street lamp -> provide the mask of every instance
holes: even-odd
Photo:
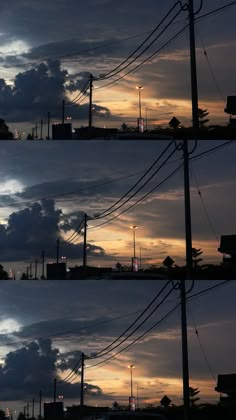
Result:
[[[134,266],[136,255],[136,244],[135,231],[138,227],[137,225],[133,225],[129,227],[132,229],[133,229],[133,252],[132,267],[133,272],[134,270]]]
[[[132,229],[133,229],[133,242],[134,258],[136,257],[136,253],[135,251],[136,247],[135,236],[135,231],[138,227],[137,225],[133,225],[129,227]]]
[[[141,120],[141,91],[143,88],[143,86],[136,86],[136,89],[140,90],[139,91],[139,117]]]
[[[132,365],[128,365],[128,368],[130,368],[131,374],[131,383],[130,381],[131,389],[131,395],[129,396],[133,397],[133,384],[132,375],[132,371],[135,366],[136,365],[130,364]]]

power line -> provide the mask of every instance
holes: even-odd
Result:
[[[96,354],[96,355],[89,359],[94,359],[102,357],[107,354],[114,350],[114,349],[118,347],[129,338],[145,323],[167,298],[172,291],[173,291],[173,287],[163,299],[152,311],[132,332],[119,343],[117,344],[113,347],[112,346],[129,331],[148,310],[153,304],[160,296],[168,286],[171,282],[169,280],[157,294],[155,297],[132,324],[115,340],[109,345],[102,350],[97,353]]]
[[[75,238],[73,237],[81,234],[81,230],[83,226],[84,222],[84,220],[82,220],[80,224],[76,227],[75,231],[65,240],[62,242],[69,244],[69,242],[72,242]]]
[[[175,141],[171,141],[165,149],[159,156],[151,166],[145,173],[128,192],[124,195],[114,204],[108,209],[97,216],[93,218],[89,216],[89,220],[95,220],[106,217],[111,214],[113,213],[122,207],[134,197],[141,190],[147,185],[150,181],[160,170],[172,156],[175,153],[176,149],[176,147],[167,158],[148,179],[145,183],[124,202],[114,209],[110,211],[108,211],[121,201],[122,199],[128,195],[128,193],[132,191],[140,182],[144,177],[155,165],[165,153],[168,149],[173,143]],[[74,235],[80,230],[81,226],[81,223],[76,229],[76,230],[66,242],[72,242],[72,240],[74,240],[77,235]],[[105,215],[103,214],[106,213]]]
[[[121,335],[109,345],[99,352],[94,356],[90,357],[88,357],[89,360],[99,358],[104,356],[112,351],[116,348],[118,347],[126,341],[142,326],[165,301],[170,294],[174,290],[173,286],[172,288],[161,301],[144,320],[126,337],[119,343],[114,346],[112,345],[114,344],[128,332],[138,321],[144,314],[153,304],[157,299],[162,294],[165,289],[170,283],[170,281],[168,281],[146,308],[143,311],[139,316]],[[103,361],[91,366],[93,367],[101,364],[105,362]],[[116,353],[117,354],[121,353],[124,349]],[[76,364],[76,368],[78,366],[79,362],[79,360]],[[76,374],[71,372],[72,375],[71,378]],[[114,357],[115,356],[111,356],[108,360]],[[109,350],[107,350],[111,347],[113,347]]]
[[[236,142],[236,140],[230,140],[218,146],[215,146],[202,152],[197,154],[198,155],[194,155],[190,157],[189,156],[189,160],[192,160],[197,159],[201,157],[207,155],[205,154],[211,153],[227,146],[235,142]]]
[[[63,197],[64,196],[77,194],[80,192],[85,191],[89,189],[93,189],[99,187],[111,184],[126,179],[133,177],[142,173],[143,173],[143,169],[142,171],[138,171],[134,173],[117,178],[110,181],[105,182],[97,184],[83,188],[78,189],[78,191],[71,191],[58,194],[54,195],[41,197],[37,199],[15,203],[7,204],[9,205],[4,205],[0,204],[0,208],[15,207],[28,204],[32,204],[37,202],[39,201],[46,200]]]
[[[202,194],[200,190],[196,175],[195,170],[194,172],[192,167],[192,169],[193,175],[195,179],[196,184],[199,198],[200,198],[203,208],[204,212],[211,230],[216,239],[217,242],[219,242],[219,238],[218,236],[211,220],[205,204],[203,199]]]
[[[188,298],[187,296],[187,300],[191,300],[199,296],[201,296],[208,293],[209,292],[230,283],[230,281],[232,285],[234,283],[232,283],[233,281],[231,280],[226,280],[216,285],[208,287],[209,288],[204,289],[204,290],[191,295]]]
[[[209,69],[213,80],[215,84],[217,90],[220,96],[223,101],[225,100],[225,97],[222,92],[220,88],[215,75],[213,69],[209,60],[209,58],[207,52],[203,43],[203,41],[198,31],[198,36],[202,45],[203,50],[204,54],[204,56],[206,59],[208,66]]]
[[[216,376],[213,371],[210,363],[207,357],[206,353],[202,344],[201,339],[200,341],[199,331],[196,325],[192,311],[189,306],[189,312],[193,322],[194,326],[195,333],[201,350],[203,356],[206,363],[208,369],[213,379],[213,380],[215,384],[216,378]]]
[[[145,47],[131,62],[125,65],[122,69],[118,70],[119,68],[129,60],[129,58],[133,57],[136,52],[144,45],[157,30],[167,18],[175,8],[179,2],[177,1],[162,20],[161,21],[150,34],[126,59],[112,70],[101,77],[100,77],[95,80],[104,80],[108,78],[112,77],[124,70],[128,67],[147,51],[154,43],[168,28],[174,21],[178,15],[183,11],[182,6],[181,8],[171,20],[157,36],[152,40],[150,44]]]
[[[200,21],[205,18],[219,13],[223,11],[228,8],[236,5],[236,1],[234,1],[232,2],[227,4],[223,6],[206,13],[197,17],[196,19],[195,17],[195,21]]]
[[[94,88],[97,90],[102,89],[108,86],[115,84],[120,80],[124,78],[128,75],[132,73],[142,66],[148,61],[156,55],[166,47],[172,43],[178,36],[182,34],[189,25],[187,24],[171,38],[157,50],[155,52],[145,59],[135,67],[123,75],[113,81],[106,84],[97,88]]]
[[[85,327],[80,327],[82,328],[75,328],[73,329],[60,332],[49,335],[36,337],[31,340],[25,340],[14,342],[9,342],[1,344],[0,343],[0,347],[5,346],[13,346],[21,344],[25,344],[44,339],[49,338],[57,337],[63,335],[69,334],[76,331],[78,332],[80,331],[84,331]],[[90,324],[85,328],[92,328],[96,327],[125,318],[138,314],[142,311],[140,309],[139,311],[135,311],[121,316],[114,317],[108,320],[99,322],[94,324]]]
[[[92,218],[91,220],[95,220],[106,217],[113,213],[124,206],[126,204],[142,190],[154,177],[165,165],[170,158],[172,157],[176,150],[175,148],[175,150],[170,153],[170,154],[166,159],[155,171],[136,191],[121,204],[113,210],[112,210],[103,216],[101,217],[96,218]]]
[[[121,206],[118,207],[114,210],[109,213],[104,215],[104,213],[106,213],[108,212],[118,204],[141,182],[144,178],[153,168],[164,155],[170,147],[174,142],[174,140],[172,140],[157,158],[153,163],[138,180],[126,193],[111,206],[107,209],[95,216],[92,220],[102,218],[100,217],[105,217],[107,216],[121,207]],[[155,172],[152,176],[148,181],[157,173]],[[126,202],[121,205],[123,205],[128,201],[124,201]],[[158,170],[159,171],[161,167],[159,167]],[[133,197],[133,194],[129,199]],[[175,153],[176,149],[176,147],[174,151]],[[171,157],[168,157],[168,161],[169,159]],[[145,183],[143,186],[146,185]],[[135,193],[136,194],[139,190]]]
[[[158,325],[163,321],[169,317],[180,305],[180,303],[179,303],[173,308],[165,315],[151,327],[145,332],[134,340],[133,341],[133,342],[129,344],[124,348],[118,352],[101,362],[95,364],[90,367],[87,368],[91,368],[96,367],[99,365],[106,363],[131,347],[135,344],[145,336]]]
[[[144,60],[133,69],[128,72],[122,76],[121,76],[115,80],[95,89],[102,89],[108,86],[112,85],[116,83],[120,80],[124,78],[128,75],[132,73],[139,68],[157,54],[163,49],[173,42],[176,38],[184,32],[186,28],[188,28],[189,24],[187,24],[168,41],[157,50],[151,55]],[[201,21],[203,19],[214,14],[216,14],[222,11],[227,8],[232,6],[236,4],[236,1],[234,1],[229,4],[219,8],[213,10],[203,15],[201,15],[195,18],[195,22]]]
[[[96,229],[101,226],[106,224],[109,223],[115,219],[119,217],[126,212],[130,211],[129,210],[137,205],[150,195],[156,190],[165,182],[178,172],[182,167],[183,165],[183,163],[180,165],[172,172],[166,177],[158,184],[152,189],[142,197],[135,202],[135,203],[131,205],[126,209],[122,211],[122,212],[108,220],[108,221],[102,223],[96,226],[89,228],[90,229]]]
[[[109,47],[116,44],[133,39],[138,38],[149,33],[149,31],[147,31],[131,36],[124,38],[120,38],[122,39],[112,42],[108,43],[104,45],[81,50],[70,53],[65,54],[56,56],[54,57],[46,57],[40,60],[37,60],[26,63],[12,65],[10,66],[4,66],[7,68],[11,68],[24,67],[36,65],[43,63],[46,61],[51,61],[63,58],[71,57],[85,53],[86,53],[97,50],[102,49],[105,47]]]
[[[135,340],[123,349],[114,355],[110,357],[105,360],[87,368],[87,369],[91,368],[104,364],[108,362],[108,364],[110,360],[118,355],[122,352],[133,346],[137,342],[145,336],[150,332],[158,325],[163,321],[169,317],[172,313],[174,313],[181,304],[180,302],[175,306],[165,315],[152,326],[145,332],[140,336],[135,339]],[[192,295],[186,298],[188,300],[187,301],[192,299],[203,295],[213,290],[223,286],[230,282],[230,280],[228,280],[221,282],[221,283],[203,290]]]
[[[68,103],[68,105],[72,107],[76,105],[76,101],[77,102],[85,95],[89,85],[89,78],[88,78],[80,91],[73,99],[73,100]]]

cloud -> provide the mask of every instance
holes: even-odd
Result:
[[[31,343],[25,347],[15,351],[9,352],[6,356],[4,363],[1,367],[0,372],[1,384],[0,386],[2,395],[5,400],[11,400],[23,398],[28,394],[33,395],[38,392],[39,389],[46,384],[52,383],[56,373],[55,363],[56,363],[58,353],[59,353],[58,349],[52,349],[50,340],[47,339],[43,340],[39,340],[38,343],[34,342]]]
[[[60,218],[62,215],[62,210],[56,209],[54,200],[42,200],[41,203],[37,202],[28,207],[10,214],[6,225],[0,225],[0,242],[1,258],[6,261],[14,259],[15,261],[33,258],[41,253],[44,248],[48,257],[54,255],[55,251],[54,247],[57,239],[60,238]],[[68,247],[67,256],[73,258],[80,258],[83,254],[83,243]],[[105,253],[103,248],[87,243],[87,249],[88,255],[103,256]],[[63,223],[63,230],[66,231],[77,223],[73,218],[71,221]]]
[[[0,378],[1,380],[0,389],[2,397],[5,401],[25,399],[25,395],[30,396],[35,396],[39,391],[41,389],[45,397],[49,397],[51,394],[51,388],[54,380],[57,376],[57,361],[61,356],[58,349],[52,347],[52,343],[50,339],[39,339],[37,342],[35,341],[17,350],[7,353],[5,359],[4,364],[0,366]],[[60,390],[66,398],[73,398],[79,395],[80,389],[80,384],[78,383],[72,384],[61,381],[60,384]],[[101,390],[98,386],[91,384],[86,384],[86,393],[94,395],[95,392],[97,396],[102,394]]]
[[[62,100],[66,98],[65,106],[66,114],[74,118],[78,118],[82,120],[88,118],[88,104],[73,103],[70,99],[66,97],[67,93],[77,91],[81,92],[85,95],[84,83],[87,78],[87,72],[79,73],[78,77],[71,79],[67,84],[68,71],[61,69],[59,60],[48,60],[46,63],[44,62],[31,69],[19,73],[15,76],[13,85],[9,86],[4,79],[0,79],[0,98],[1,116],[5,119],[16,122],[41,120],[46,118],[47,111],[51,111],[51,118],[61,118]],[[101,106],[93,103],[93,113],[94,117],[103,118],[111,118],[111,111],[106,107]]]

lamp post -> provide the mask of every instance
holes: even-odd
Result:
[[[143,86],[136,86],[136,90],[137,88],[139,92],[139,116],[137,121],[138,123],[138,132],[142,133],[144,129],[143,124],[142,114],[141,109],[141,91],[143,88]]]
[[[141,120],[141,91],[143,88],[143,86],[136,86],[136,90],[137,88],[139,92],[139,117]]]
[[[133,225],[129,227],[133,230],[133,251],[132,266],[132,271],[134,271],[134,263],[136,256],[136,242],[135,231],[138,227],[137,225]]]
[[[130,385],[131,395],[129,396],[133,397],[133,384],[132,371],[135,366],[136,365],[130,364],[132,365],[128,365],[128,368],[130,368],[131,374],[131,380]]]

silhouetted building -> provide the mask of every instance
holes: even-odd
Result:
[[[50,263],[48,264],[47,265],[47,279],[50,280],[65,280],[66,278],[66,263]]]
[[[218,378],[217,385],[215,389],[217,392],[222,393],[227,395],[227,398],[223,397],[221,397],[221,401],[227,400],[227,401],[232,403],[236,403],[236,374],[220,374],[222,375],[218,375]]]
[[[71,123],[67,123],[65,124],[53,124],[52,127],[52,139],[55,140],[71,140],[72,138],[72,127]]]
[[[218,251],[225,255],[223,255],[223,262],[236,263],[236,234],[232,234],[234,235],[222,235],[221,237],[221,241],[220,246],[218,249]],[[230,256],[231,257],[226,257],[225,254]]]
[[[52,402],[50,403],[44,403],[44,420],[62,420],[64,419],[64,415],[63,402]]]
[[[230,114],[230,117],[229,121],[230,125],[236,125],[236,118],[232,118],[231,116],[234,115],[236,115],[236,96],[229,96],[227,97],[227,101],[226,108],[223,110],[228,114]]]

